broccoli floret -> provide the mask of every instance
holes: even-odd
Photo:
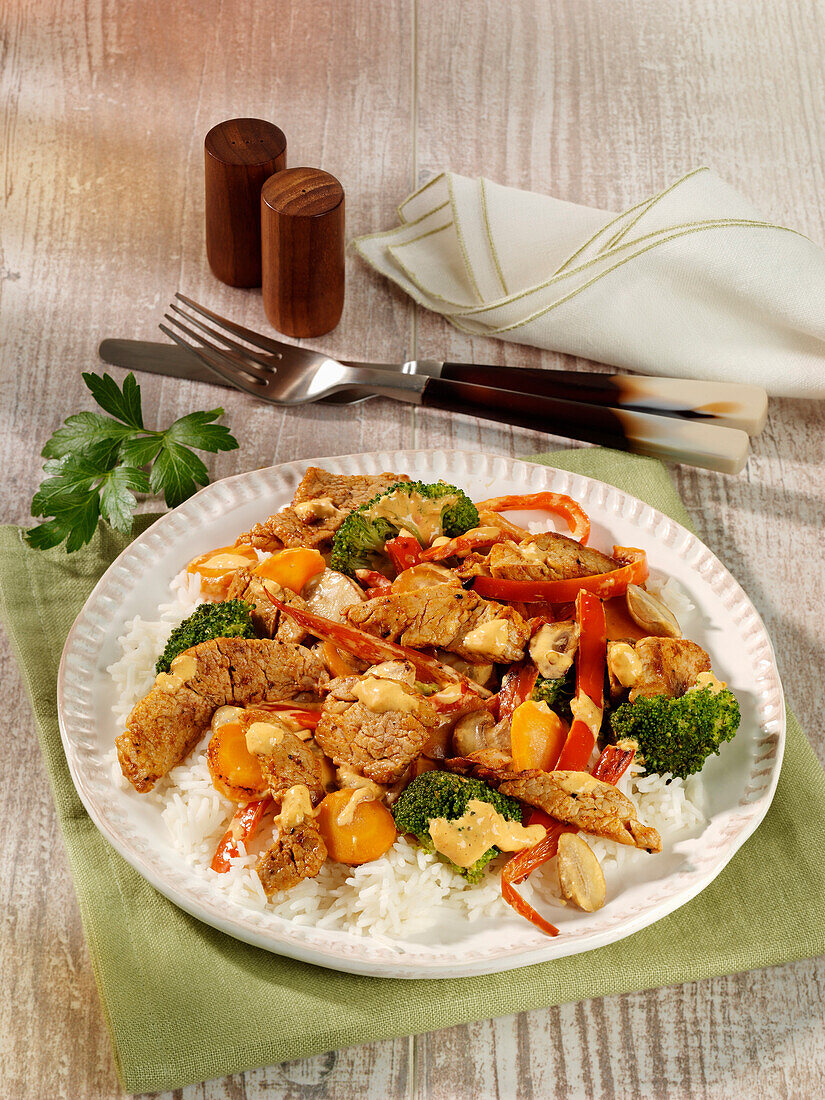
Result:
[[[470,801],[474,799],[490,803],[506,819],[521,823],[522,817],[520,805],[516,799],[501,794],[482,781],[443,771],[427,771],[415,778],[406,788],[391,809],[399,832],[413,834],[427,851],[435,851],[428,829],[430,821],[437,818],[455,820],[464,814]],[[468,868],[459,867],[442,857],[456,871],[472,883],[480,882],[485,866],[499,853],[498,847],[492,847]]]
[[[539,676],[536,682],[531,698],[538,702],[543,701],[561,717],[571,721],[572,715],[570,704],[576,689],[576,678],[575,669],[572,665],[563,676],[554,680]]]
[[[206,641],[221,637],[239,637],[252,638],[256,636],[250,617],[252,608],[244,600],[230,600],[219,603],[206,603],[201,605],[177,627],[173,631],[162,654],[156,664],[156,673],[169,672],[172,660],[187,649]]]
[[[380,493],[347,516],[335,534],[330,565],[332,569],[351,575],[359,568],[381,568],[387,560],[384,550],[386,541],[398,535],[402,528],[414,535],[423,546],[429,545],[433,538],[440,536],[455,537],[479,524],[477,508],[463,491],[445,483],[399,482]]]
[[[647,771],[662,774],[668,772],[683,778],[701,770],[708,755],[718,754],[721,744],[732,739],[740,723],[740,709],[736,698],[730,690],[725,689],[714,694],[710,687],[691,689],[679,698],[671,698],[665,695],[640,696],[633,702],[624,702],[613,711],[610,720],[613,733],[618,740],[634,742]]]

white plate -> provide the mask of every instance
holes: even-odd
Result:
[[[295,462],[235,476],[207,487],[156,523],[121,554],[97,585],[67,637],[57,686],[60,728],[72,777],[83,803],[102,834],[154,887],[191,914],[230,935],[278,953],[339,970],[381,976],[411,978],[454,977],[496,972],[593,949],[625,937],[674,911],[709,885],[766,815],[778,780],[785,740],[783,695],[770,640],[754,607],[729,572],[693,534],[636,498],[590,478],[506,458],[466,452],[392,452]],[[270,913],[251,911],[228,899],[174,852],[157,809],[135,792],[114,789],[107,757],[119,732],[111,713],[115,690],[106,669],[119,655],[117,639],[133,616],[151,618],[158,604],[168,599],[168,582],[193,556],[233,541],[237,534],[288,503],[307,466],[314,463],[338,473],[405,472],[426,482],[442,478],[466,488],[473,498],[547,490],[568,493],[581,502],[593,522],[592,545],[607,550],[613,543],[643,547],[653,569],[674,576],[687,590],[697,609],[689,634],[711,653],[715,672],[736,692],[743,713],[739,734],[703,770],[708,823],[702,834],[680,842],[624,876],[620,888],[596,914],[564,911],[554,918],[562,933],[551,940],[519,918],[438,926],[425,935],[396,942],[293,924]]]

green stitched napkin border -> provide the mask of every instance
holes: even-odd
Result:
[[[31,701],[75,884],[90,952],[122,1082],[128,1091],[157,1091],[338,1048],[591,997],[648,989],[810,957],[825,951],[825,775],[795,718],[789,713],[787,750],[776,797],[764,823],[712,885],[675,913],[621,942],[586,954],[485,977],[411,981],[351,976],[283,958],[235,940],[190,917],[150,887],[98,834],[74,790],[60,741],[55,698],[61,643],[95,583],[128,540],[101,527],[91,546],[73,555],[29,550],[17,527],[0,527],[0,615],[6,624]],[[541,457],[537,460],[602,480],[631,492],[689,527],[689,519],[664,468],[655,461],[586,448]],[[147,517],[140,517],[135,533],[146,528]]]

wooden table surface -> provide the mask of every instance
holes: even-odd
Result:
[[[825,242],[825,128],[825,7],[791,0],[509,0],[387,0],[322,4],[293,0],[223,3],[2,0],[3,216],[0,226],[2,519],[26,523],[44,441],[65,415],[91,405],[79,372],[97,367],[96,346],[104,335],[155,339],[165,305],[177,288],[255,327],[264,325],[259,291],[228,290],[208,273],[203,245],[202,140],[215,121],[242,114],[273,119],[289,136],[289,164],[321,165],[346,186],[349,235],[387,228],[399,200],[442,166],[618,211],[695,166],[707,163],[747,194],[767,216]],[[824,1091],[823,962],[813,961],[639,994],[601,999],[333,1053],[184,1089],[186,1099],[333,1097],[814,1097]],[[0,771],[0,974],[0,1095],[16,1100],[121,1096],[55,816],[16,669],[6,646],[0,691],[10,765]],[[733,479],[679,467],[673,473],[702,536],[747,589],[771,630],[788,696],[822,759],[825,751],[821,720],[825,405],[776,400],[744,474]],[[149,424],[222,402],[242,447],[211,462],[213,478],[284,460],[393,447],[466,448],[518,456],[565,442],[377,401],[348,409],[314,407],[283,414],[214,388],[140,377]],[[320,343],[333,353],[376,360],[420,356],[554,367],[561,356],[459,335],[437,316],[424,313],[350,255],[346,307],[339,329]]]

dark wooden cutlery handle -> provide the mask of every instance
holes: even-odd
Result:
[[[550,434],[677,462],[684,462],[721,472],[736,473],[742,469],[747,457],[749,439],[746,433],[737,429],[705,424],[698,420],[673,418],[635,410],[503,389],[475,383],[456,381],[441,377],[428,380],[422,396],[422,404],[427,407],[474,416]]]
[[[599,374],[589,371],[548,370],[445,362],[440,373],[442,379],[587,404],[655,413],[659,415],[701,421],[711,421],[717,425],[742,429],[752,435],[759,433],[764,426],[767,413],[767,394],[763,388],[746,384],[623,374]]]

